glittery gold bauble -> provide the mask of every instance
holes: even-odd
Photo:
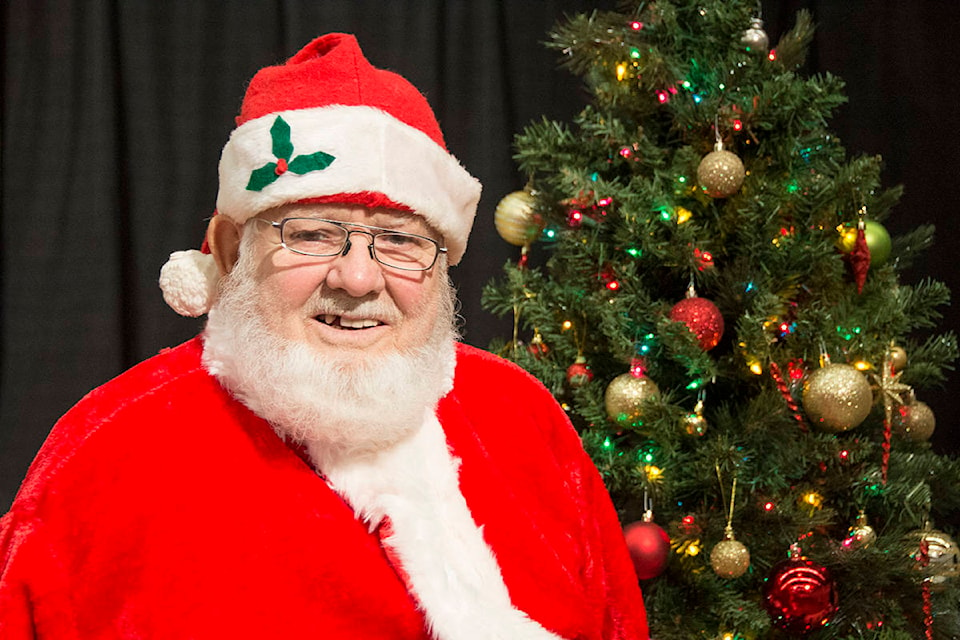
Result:
[[[725,578],[736,578],[742,576],[750,566],[750,553],[746,546],[734,539],[725,539],[715,545],[710,554],[711,565],[716,574]]]
[[[889,355],[891,363],[894,370],[897,371],[903,370],[907,366],[908,358],[906,351],[901,346],[895,346],[890,349]]]
[[[724,198],[734,194],[739,190],[743,182],[745,175],[744,165],[738,156],[731,152],[723,150],[718,144],[718,149],[705,156],[701,161],[697,170],[697,179],[699,187],[709,196],[715,198]]]
[[[960,552],[957,545],[949,535],[943,532],[928,528],[908,533],[908,538],[915,542],[918,548],[909,556],[917,563],[916,565],[934,585],[941,585],[947,580],[960,576]],[[921,556],[920,545],[923,541],[927,544],[927,563],[925,568],[920,561]]]
[[[529,191],[522,190],[507,194],[498,204],[495,210],[494,221],[495,227],[500,236],[507,242],[516,246],[523,246],[529,244],[535,240],[540,231],[540,224],[539,217],[533,212],[534,198]]]
[[[896,433],[914,442],[925,442],[931,437],[935,429],[936,419],[932,409],[925,403],[917,401],[910,404],[901,405],[893,414],[892,426]]]
[[[842,432],[858,426],[869,414],[874,399],[869,382],[856,368],[847,364],[830,364],[813,372],[804,383],[802,402],[804,410],[812,423],[832,432]]]
[[[631,373],[624,373],[613,379],[606,389],[604,398],[607,415],[612,420],[624,425],[629,425],[637,422],[641,415],[642,405],[645,400],[659,394],[659,389],[653,381],[645,376],[636,376]]]
[[[702,415],[694,412],[684,415],[683,422],[686,432],[690,435],[697,436],[702,436],[707,432],[708,426],[707,422]]]

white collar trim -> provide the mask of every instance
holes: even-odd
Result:
[[[427,411],[421,428],[412,436],[388,449],[357,459],[339,460],[320,470],[333,488],[351,505],[358,517],[374,530],[387,518],[393,531],[382,542],[399,560],[413,595],[424,613],[432,636],[437,640],[542,640],[559,638],[513,606],[494,554],[484,539],[459,488],[458,471],[460,461],[450,453],[442,427],[432,411]],[[315,461],[323,458],[310,452]]]

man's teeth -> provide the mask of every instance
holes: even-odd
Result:
[[[371,319],[350,319],[342,317],[340,319],[340,325],[347,328],[358,329],[374,327],[378,325],[378,321]]]
[[[360,329],[378,326],[380,322],[374,319],[362,318],[351,319],[331,314],[324,314],[319,318],[323,323],[332,326],[338,326],[350,329]]]

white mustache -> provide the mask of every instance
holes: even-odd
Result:
[[[402,319],[403,314],[392,301],[387,300],[363,298],[355,298],[338,293],[330,292],[323,292],[315,295],[309,304],[314,316],[325,315],[343,316],[348,315],[352,317],[376,319],[387,324],[396,324]]]

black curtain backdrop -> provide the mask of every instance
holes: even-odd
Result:
[[[202,321],[180,318],[164,305],[155,280],[170,251],[198,247],[216,198],[218,155],[229,134],[247,81],[258,68],[283,61],[316,35],[333,31],[354,32],[372,63],[400,72],[427,94],[445,131],[448,147],[485,186],[467,257],[452,273],[460,289],[467,342],[484,348],[492,337],[509,335],[510,322],[480,310],[480,289],[518,251],[500,239],[493,228],[493,209],[502,196],[524,184],[511,158],[513,133],[542,116],[568,121],[586,102],[578,79],[558,67],[558,55],[542,46],[553,24],[566,13],[614,7],[616,1],[370,0],[10,0],[0,4],[3,41],[0,122],[0,257],[0,513],[8,507],[29,464],[55,420],[86,393],[133,364],[196,334]],[[960,296],[960,283],[954,266],[956,177],[960,163],[960,89],[955,81],[960,3],[930,0],[895,3],[769,0],[763,3],[767,30],[773,41],[792,24],[796,8],[810,8],[819,26],[808,67],[812,71],[830,71],[847,79],[849,100],[833,124],[849,152],[883,155],[885,185],[906,184],[906,196],[887,226],[894,235],[926,221],[938,225],[938,245],[906,275],[908,283],[929,275],[945,281]],[[939,417],[935,445],[946,452],[955,450],[956,375],[945,388],[921,393]],[[946,328],[959,325],[957,311],[947,310]],[[189,469],[160,469],[157,473],[190,473]]]

